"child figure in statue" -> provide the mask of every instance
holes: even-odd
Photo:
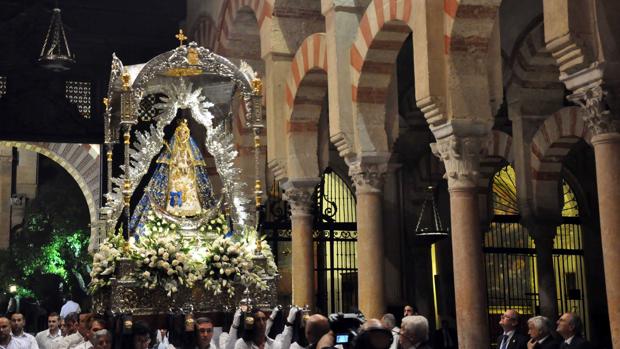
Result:
[[[183,118],[176,128],[173,135],[160,154],[156,161],[157,165],[154,172],[145,189],[145,193],[131,216],[129,228],[134,235],[141,236],[148,211],[159,212],[164,215],[179,217],[199,217],[216,205],[212,192],[211,184],[208,178],[202,154],[191,136],[187,121]]]

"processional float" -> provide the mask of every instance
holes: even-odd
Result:
[[[226,59],[195,43],[182,44],[186,38],[181,31],[177,36],[181,46],[157,56],[142,65],[124,66],[119,58],[113,55],[104,119],[108,178],[105,205],[100,210],[98,247],[93,259],[90,288],[93,298],[94,311],[102,313],[145,315],[159,314],[173,309],[200,312],[215,312],[231,309],[250,294],[255,305],[272,306],[276,300],[277,269],[269,246],[256,231],[256,207],[260,206],[262,193],[259,171],[260,134],[264,127],[262,113],[262,83],[250,66],[242,61],[239,67]],[[243,110],[242,120],[254,133],[256,182],[254,202],[247,197],[240,170],[235,164],[236,152],[231,125],[234,110]],[[210,154],[221,181],[220,194],[216,193],[208,174],[205,153]],[[113,156],[116,146],[122,149],[123,163],[118,170],[120,175],[113,177]],[[147,99],[154,102],[152,113],[145,115],[140,111]],[[200,138],[193,137],[196,130]]]

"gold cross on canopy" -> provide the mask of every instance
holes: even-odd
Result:
[[[176,37],[179,41],[181,47],[182,46],[184,41],[188,39],[186,35],[185,36],[182,29],[179,29],[179,33],[175,35],[175,39]]]

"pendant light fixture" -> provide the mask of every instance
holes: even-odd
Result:
[[[61,10],[57,7],[53,9],[51,20],[38,61],[45,68],[57,72],[69,70],[71,65],[75,63],[74,56],[71,54],[61,18]]]
[[[426,190],[427,192],[426,196],[421,207],[414,233],[414,240],[417,242],[430,245],[449,236],[449,230],[443,226],[436,203],[433,186],[428,186]]]

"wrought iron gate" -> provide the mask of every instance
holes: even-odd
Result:
[[[315,266],[317,285],[317,308],[325,313],[346,312],[357,306],[357,258],[356,251],[357,245],[356,214],[355,197],[344,181],[334,172],[328,168],[323,175],[315,192],[316,198],[316,207],[314,229],[314,239],[316,262]]]
[[[493,342],[500,330],[498,323],[500,315],[507,309],[511,308],[519,311],[524,319],[540,314],[538,293],[536,256],[535,245],[526,228],[521,225],[516,196],[516,186],[514,180],[514,172],[509,165],[497,172],[493,180],[493,218],[489,228],[484,237],[484,245],[489,321],[491,338]],[[564,200],[563,215],[563,224],[557,227],[553,250],[553,256],[558,307],[559,312],[574,312],[581,315],[586,336],[588,332],[587,292],[583,259],[582,234],[577,203],[574,194],[567,183],[563,181],[562,186]]]
[[[317,310],[322,313],[345,312],[357,307],[357,256],[356,252],[357,244],[356,213],[355,196],[340,176],[328,167],[323,174],[314,194],[314,227],[315,285],[317,300]],[[274,184],[262,218],[262,230],[271,246],[278,266],[282,268],[283,255],[291,253],[290,247],[291,235],[290,209],[283,199],[279,188]]]

